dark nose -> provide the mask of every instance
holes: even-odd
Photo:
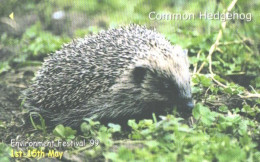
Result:
[[[190,110],[191,110],[195,107],[194,106],[193,100],[191,100],[187,102],[186,107]]]

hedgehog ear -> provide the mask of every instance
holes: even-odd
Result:
[[[133,70],[133,78],[136,83],[141,83],[143,80],[147,72],[147,67],[143,66],[136,66]]]

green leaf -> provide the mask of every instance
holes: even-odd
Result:
[[[132,129],[136,130],[138,127],[138,126],[135,120],[128,120],[128,124]]]
[[[224,112],[228,112],[228,107],[224,105],[223,105],[219,107],[219,111]]]
[[[120,132],[121,130],[121,126],[117,124],[109,123],[108,125],[111,129],[112,127],[113,132]]]
[[[54,130],[53,129],[53,134],[56,136],[66,140],[70,140],[75,138],[75,133],[76,135],[77,131],[72,129],[69,127],[64,127],[64,126],[60,124],[61,125],[56,126]]]
[[[208,107],[203,106],[203,105],[199,103],[197,104],[196,104],[194,108],[192,113],[193,113],[194,118],[198,120],[199,119],[200,119],[202,123],[207,125],[211,125],[215,119],[215,114],[211,112],[208,108]]]

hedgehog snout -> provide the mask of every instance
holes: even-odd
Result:
[[[185,107],[190,110],[192,110],[194,107],[194,103],[192,99],[187,102]]]
[[[192,98],[190,99],[181,100],[183,101],[179,104],[181,105],[179,105],[183,112],[188,113],[186,114],[190,114],[191,113],[193,108],[194,108],[194,102]]]

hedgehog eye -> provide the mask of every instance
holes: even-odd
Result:
[[[176,91],[176,85],[173,83],[169,81],[163,81],[160,88],[161,89],[163,93],[175,93]]]
[[[146,74],[147,69],[143,67],[135,67],[134,71],[133,69],[133,74],[134,80],[135,82],[140,83],[142,82]]]
[[[170,88],[170,84],[167,82],[163,82],[163,88],[168,89]]]
[[[162,92],[166,93],[167,91],[167,93],[172,91],[173,85],[172,86],[171,82],[167,81],[162,81],[160,89],[162,90]]]

